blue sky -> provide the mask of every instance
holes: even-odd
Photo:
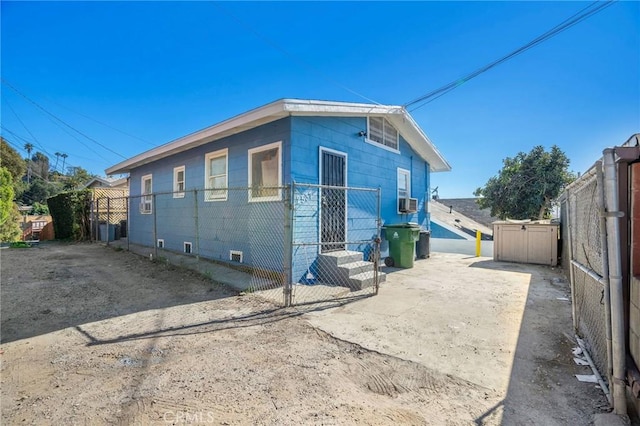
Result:
[[[402,104],[470,72],[523,45],[589,4],[585,2],[285,2],[281,3],[139,2],[1,2],[1,77],[45,109],[87,137],[68,128],[2,84],[2,135],[21,148],[27,139],[39,150],[50,154],[55,164],[55,151],[68,153],[67,164],[80,166],[102,176],[106,167],[153,147],[274,100],[285,97],[367,102],[355,92],[379,103]],[[433,174],[432,183],[442,197],[467,197],[501,169],[502,159],[541,144],[546,147],[556,144],[568,154],[573,171],[584,171],[600,157],[603,148],[622,143],[640,127],[640,2],[619,2],[540,45],[487,72],[411,113],[453,167],[452,172]]]

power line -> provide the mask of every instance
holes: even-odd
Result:
[[[0,124],[0,128],[11,134],[15,137],[26,143],[30,143],[34,142],[23,137],[12,131],[5,126]],[[30,155],[27,150],[23,147],[19,147],[5,138],[6,141],[10,144],[16,147],[21,151],[26,152],[28,156]],[[49,152],[47,152],[41,145],[41,147],[45,154],[47,154],[47,158],[50,160],[52,156]],[[56,167],[52,167],[56,171],[58,171]],[[31,161],[31,158],[28,158],[29,161]]]
[[[94,122],[130,137],[145,143],[146,144],[155,147],[158,145],[153,143],[112,126],[82,113],[74,110],[55,101],[54,99],[47,98],[52,102],[60,107],[83,117]]]
[[[472,79],[502,63],[549,39],[588,18],[600,12],[615,2],[617,0],[608,0],[606,1],[596,1],[590,4],[555,26],[546,32],[524,45],[504,56],[480,68],[465,76],[452,81],[443,86],[404,104],[405,108],[419,103],[421,104],[410,110],[414,111],[446,94]]]
[[[264,43],[277,50],[294,62],[301,66],[318,74],[325,80],[348,92],[375,104],[378,105],[382,105],[380,103],[353,90],[325,74],[309,63],[292,54],[272,40],[258,31],[246,22],[236,16],[218,2],[212,2],[212,4],[225,13],[242,26],[264,42]]]
[[[2,78],[1,80],[3,84],[4,84],[31,103],[39,109],[45,113],[69,128],[106,150],[126,160],[126,157],[119,153],[106,146],[70,125],[64,121],[47,110],[36,102],[31,99],[7,81],[6,79]]]

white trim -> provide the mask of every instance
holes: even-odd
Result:
[[[399,205],[401,197],[399,193],[400,191],[399,185],[400,181],[399,179],[401,174],[408,177],[407,182],[407,196],[401,198],[411,198],[412,192],[411,181],[412,177],[411,175],[411,171],[403,168],[397,167],[397,173],[396,178],[397,182],[396,189],[397,203],[396,201],[397,214],[408,214],[399,210]]]
[[[184,253],[191,254],[193,254],[193,246],[191,242],[184,242],[183,245],[183,249]],[[187,251],[187,246],[189,246],[189,251]]]
[[[228,181],[229,177],[228,160],[229,160],[228,153],[228,148],[223,149],[205,154],[204,191],[204,201],[206,202],[227,201],[228,197]],[[214,196],[212,193],[214,189],[209,186],[210,172],[210,160],[225,156],[225,176],[224,195]],[[221,191],[220,189],[215,191]]]
[[[146,174],[141,177],[141,188],[140,195],[141,193],[140,212],[142,214],[153,214],[153,174]],[[145,192],[145,183],[148,179],[151,183],[150,184],[150,192],[148,193]],[[147,205],[149,206],[147,209]]]
[[[326,152],[344,157],[344,187],[348,187],[348,153],[320,146],[319,149],[319,178],[318,182],[321,186],[323,179],[322,168],[323,170],[322,163],[323,152]],[[321,197],[322,189],[320,188],[318,192],[318,241],[323,242],[321,241],[322,235],[322,201]],[[345,204],[345,212],[344,235],[344,240],[347,241],[348,231],[348,193],[346,189],[344,190]],[[322,253],[322,244],[319,249]]]
[[[236,255],[240,257],[240,260],[237,262],[239,263],[243,263],[243,253],[242,251],[234,250],[230,250],[229,259],[231,261],[233,261],[233,256]]]
[[[184,198],[185,194],[186,186],[186,169],[184,165],[173,168],[173,198]],[[183,177],[182,183],[183,187],[181,191],[178,187],[178,183],[177,176],[181,170]]]
[[[164,239],[157,239],[156,247],[165,249],[165,243]]]
[[[384,116],[398,131],[419,156],[430,164],[431,172],[451,171],[451,167],[407,111],[401,106],[368,104],[311,100],[282,99],[236,116],[204,129],[190,134],[121,162],[105,170],[107,175],[127,173],[133,169],[158,160],[259,126],[289,116],[322,116],[345,117],[365,117],[369,115]]]
[[[383,149],[396,154],[400,154],[400,151],[387,146],[379,143],[375,141],[371,140],[367,137],[365,137],[364,140],[365,143],[372,145],[378,148]]]
[[[277,148],[278,152],[277,159],[278,157],[278,179],[277,186],[281,188],[283,179],[282,172],[282,141],[276,142],[248,149],[248,191],[248,202],[280,201],[282,198],[282,189],[278,187],[277,194],[273,196],[255,197],[252,196],[252,168],[252,156],[257,153],[270,150]]]

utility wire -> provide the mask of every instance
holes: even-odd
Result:
[[[5,126],[0,124],[0,128],[11,134],[15,137],[21,140],[26,143],[30,143],[35,142],[34,140],[30,140],[23,137],[12,131]],[[28,160],[28,161],[32,161],[32,159],[29,155],[28,151],[22,147],[18,147],[18,150],[19,149],[27,154]],[[52,155],[48,152],[41,146],[42,149],[47,156],[48,159],[51,160]],[[5,140],[9,143],[14,146],[16,146],[15,144],[10,142],[6,137]],[[56,167],[53,167],[54,171],[58,171]]]
[[[410,110],[414,111],[446,94],[472,79],[504,62],[547,40],[590,17],[600,12],[614,3],[617,0],[609,0],[605,1],[595,1],[541,35],[515,50],[504,56],[478,69],[467,75],[452,81],[445,85],[413,100],[403,105],[405,108],[417,104],[421,104]]]
[[[126,160],[126,157],[94,139],[77,129],[67,123],[47,110],[43,107],[20,91],[14,86],[7,81],[6,79],[2,78],[1,82],[31,103],[39,109],[59,122],[68,127],[79,134],[106,150]]]
[[[35,136],[27,127],[25,124],[18,115],[14,109],[11,105],[9,101],[6,97],[6,96],[1,100],[5,101],[6,104],[9,108],[13,114],[22,126],[29,134],[33,139],[36,144],[46,153],[50,155],[51,154],[47,153],[45,149],[39,141]]]
[[[156,147],[158,145],[141,138],[112,126],[107,123],[98,120],[94,118],[72,109],[59,103],[52,99],[47,98],[52,102],[60,107],[83,117],[94,122],[106,127],[137,140],[145,143],[150,146]]]
[[[282,53],[283,55],[304,68],[318,74],[325,80],[348,92],[377,105],[381,105],[381,104],[372,99],[353,90],[325,74],[308,62],[292,54],[272,40],[258,31],[246,22],[237,17],[226,8],[221,5],[220,2],[215,1],[211,3],[230,17],[239,24],[252,33],[266,44]]]
[[[4,125],[0,124],[0,128],[11,134],[12,136],[21,140],[26,143],[32,143],[32,141],[21,136]],[[75,154],[72,155],[73,158],[96,162],[95,158],[86,157]],[[110,165],[112,163],[108,160],[103,158],[106,162],[100,164]],[[55,155],[52,156],[49,154],[50,162]],[[58,171],[56,167],[52,167],[57,171]],[[23,147],[20,149],[24,151]]]

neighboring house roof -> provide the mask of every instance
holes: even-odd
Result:
[[[478,205],[475,198],[463,198],[443,199],[441,198],[437,201],[448,207],[452,207],[454,212],[460,213],[485,226],[492,229],[492,223],[498,220],[498,218],[491,216],[491,212],[489,208],[482,209]]]
[[[264,124],[289,116],[316,116],[349,117],[383,116],[392,123],[417,154],[429,163],[432,172],[450,171],[451,167],[403,106],[398,106],[311,100],[282,99],[249,111],[140,154],[106,169],[106,174],[113,174],[126,173],[137,167],[216,140],[251,129]]]
[[[83,185],[78,189],[81,189],[99,187],[117,187],[122,186],[127,184],[127,178],[112,178],[108,177],[106,178],[98,177],[94,177],[88,182]]]
[[[430,203],[430,220],[466,239],[472,240],[475,239],[475,232],[478,230],[488,236],[492,236],[493,232],[492,227],[479,223],[455,210],[450,211],[449,205],[442,204],[442,200],[436,201],[432,200]]]

